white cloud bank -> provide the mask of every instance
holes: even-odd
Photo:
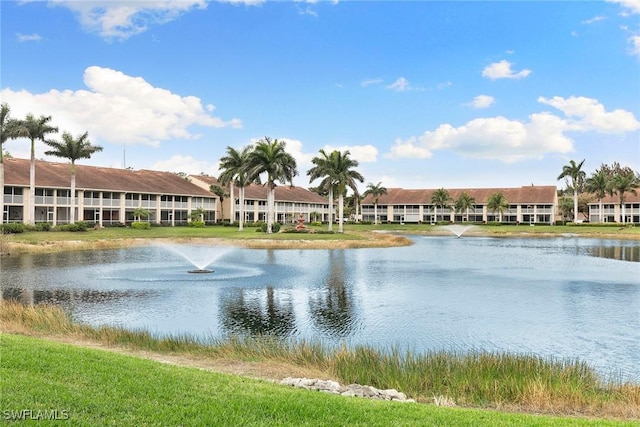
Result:
[[[509,79],[521,79],[527,77],[531,72],[531,70],[525,69],[516,72],[511,69],[513,64],[507,60],[503,60],[489,65],[482,71],[482,76],[493,80],[506,78]]]
[[[207,0],[140,0],[136,1],[104,0],[83,1],[71,0],[50,0],[52,4],[65,7],[76,13],[83,28],[88,31],[97,33],[102,37],[110,39],[118,39],[123,40],[147,30],[150,26],[161,25],[174,20],[183,14],[194,9],[203,9],[207,7]]]
[[[594,99],[583,97],[555,97],[548,99],[541,96],[538,101],[562,111],[566,117],[562,118],[547,112],[533,113],[526,122],[509,119],[501,116],[489,118],[476,118],[459,127],[443,124],[433,131],[427,131],[419,137],[411,137],[406,140],[397,139],[386,157],[399,158],[430,158],[437,150],[450,150],[463,157],[483,159],[495,159],[508,163],[531,159],[540,159],[550,153],[567,153],[573,151],[573,140],[564,133],[571,131],[613,133],[623,133],[640,129],[640,124],[631,112],[623,110],[606,111],[603,105]]]
[[[225,121],[210,114],[216,108],[210,104],[204,106],[199,98],[192,96],[181,96],[161,88],[156,88],[142,78],[129,76],[113,69],[90,66],[84,72],[84,82],[90,90],[51,90],[45,93],[35,94],[25,91],[15,91],[9,88],[0,90],[0,97],[11,106],[13,117],[20,117],[30,113],[37,115],[53,115],[54,125],[74,134],[88,131],[91,139],[97,143],[108,142],[120,144],[142,144],[158,146],[162,140],[180,139],[197,139],[198,135],[188,129],[193,125],[216,128],[229,127],[240,128],[242,122],[238,119]]]

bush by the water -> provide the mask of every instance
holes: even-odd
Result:
[[[281,225],[277,223],[273,223],[272,226],[272,232],[274,233],[278,233],[280,230]],[[268,228],[266,223],[264,223],[259,226],[261,227],[256,230],[259,231],[266,233]]]
[[[146,222],[135,221],[137,222],[131,222],[131,228],[139,230],[143,230],[150,229],[150,223]]]
[[[79,221],[72,224],[64,224],[55,226],[52,230],[54,231],[67,232],[82,232],[87,231],[88,227],[87,223],[83,221]]]
[[[25,225],[21,223],[8,223],[0,225],[0,229],[2,233],[11,234],[23,233],[25,230]]]
[[[203,227],[205,226],[205,222],[203,221],[190,221],[189,224],[190,227]]]

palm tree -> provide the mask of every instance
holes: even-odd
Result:
[[[18,122],[15,120],[10,118],[10,108],[7,103],[3,103],[0,107],[0,224],[2,224],[4,220],[4,196],[3,198],[4,190],[4,153],[3,144],[9,139],[13,139],[17,138],[16,125]]]
[[[376,183],[378,184],[368,183],[365,192],[363,193],[363,197],[372,196],[372,201],[374,205],[374,224],[378,223],[377,207],[380,196],[387,194],[387,188],[383,187],[381,182]]]
[[[235,203],[234,198],[234,185],[238,187],[239,191],[239,231],[243,231],[244,213],[244,189],[250,183],[246,170],[249,160],[249,155],[251,151],[251,145],[240,150],[237,150],[229,146],[227,148],[227,155],[221,158],[219,168],[222,171],[218,178],[221,184],[230,186],[231,210],[231,223],[233,224],[235,217],[234,207]]]
[[[92,145],[88,138],[88,131],[74,139],[70,133],[64,132],[62,136],[62,142],[51,140],[45,140],[46,144],[54,149],[45,152],[46,155],[70,159],[71,163],[70,214],[70,223],[75,223],[75,199],[76,177],[76,168],[75,161],[81,159],[89,159],[94,153],[102,151],[104,147]]]
[[[437,221],[437,207],[442,207],[443,209],[449,207],[453,200],[450,195],[448,191],[442,188],[435,191],[432,195],[431,200],[431,204],[434,205],[435,215],[436,223]],[[443,219],[444,221],[444,216]]]
[[[317,156],[312,159],[313,167],[307,171],[310,183],[319,178],[323,178],[323,179],[315,190],[320,194],[326,191],[328,195],[329,213],[329,219],[328,230],[332,231],[334,212],[334,204],[333,200],[334,192],[334,180],[332,176],[332,163],[331,154],[327,154],[323,149],[319,150],[320,156]]]
[[[584,158],[580,163],[576,164],[575,160],[571,160],[568,165],[563,166],[562,173],[557,178],[557,180],[569,178],[571,179],[571,183],[567,182],[567,187],[573,190],[574,209],[573,216],[573,221],[577,221],[578,209],[578,196],[580,189],[583,185],[586,174],[581,169],[585,161]]]
[[[629,192],[635,195],[637,194],[637,190],[640,186],[640,175],[636,174],[633,170],[627,167],[623,168],[618,165],[617,166],[611,179],[611,186],[612,194],[618,194],[621,208],[622,223],[625,224],[626,220],[625,205],[625,193]]]
[[[17,137],[24,137],[29,138],[31,142],[30,167],[30,200],[31,212],[29,216],[29,223],[34,225],[35,221],[35,141],[40,140],[44,142],[47,134],[58,132],[58,128],[50,125],[51,116],[41,116],[37,118],[31,114],[28,114],[25,119],[17,122],[15,130]]]
[[[276,181],[287,182],[292,186],[293,177],[298,174],[295,158],[285,151],[286,144],[284,141],[272,140],[266,136],[264,139],[257,142],[248,157],[247,169],[246,170],[248,179],[257,183],[261,183],[260,175],[266,174],[267,178],[267,233],[271,234],[274,221],[275,197],[275,193]]]
[[[223,202],[225,198],[229,196],[229,195],[225,190],[224,188],[218,185],[210,185],[209,190],[213,193],[218,196],[219,200],[220,200],[221,212],[221,220],[224,221]]]
[[[476,204],[475,198],[471,197],[467,192],[463,192],[458,198],[455,202],[454,207],[457,212],[466,212],[466,221],[468,221],[469,208],[475,212],[475,202]]]
[[[498,192],[491,195],[487,202],[487,207],[491,212],[498,213],[499,217],[498,222],[502,222],[502,215],[509,206],[508,202],[502,193]]]
[[[134,221],[141,222],[142,218],[146,218],[150,217],[151,213],[151,211],[147,209],[142,207],[139,207],[133,210]]]
[[[338,232],[343,234],[344,212],[344,197],[347,191],[347,188],[351,188],[353,191],[357,191],[357,186],[356,181],[363,182],[364,178],[360,173],[353,169],[358,166],[358,161],[349,158],[350,153],[348,149],[342,152],[336,150],[331,153],[331,163],[333,170],[333,174],[335,178],[335,183],[339,199],[338,203],[339,211],[339,223]]]
[[[612,192],[610,185],[611,172],[608,167],[609,166],[604,165],[594,173],[585,182],[586,185],[585,190],[594,194],[598,200],[599,204],[599,222],[603,223],[603,212],[602,199],[608,194]]]

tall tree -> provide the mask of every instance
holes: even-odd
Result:
[[[574,223],[577,219],[578,213],[578,195],[584,183],[586,173],[581,169],[585,161],[584,158],[580,163],[576,164],[575,160],[570,160],[569,164],[564,166],[561,174],[557,178],[557,180],[566,179],[567,187],[573,191],[574,208],[573,217]]]
[[[442,188],[435,191],[432,195],[431,200],[431,204],[434,206],[436,223],[437,221],[437,208],[440,207],[444,209],[450,206],[453,200],[447,190]],[[444,221],[444,216],[443,219]]]
[[[4,150],[3,145],[7,140],[17,138],[18,136],[16,127],[17,121],[11,118],[10,117],[10,106],[6,103],[2,103],[0,107],[0,224],[2,224],[4,220]]]
[[[37,118],[31,113],[23,120],[19,120],[16,124],[15,132],[17,137],[25,137],[29,139],[31,143],[30,166],[30,198],[29,203],[31,211],[29,217],[29,223],[34,225],[35,221],[35,141],[40,139],[43,143],[49,133],[58,133],[58,128],[50,125],[51,120],[51,116],[41,116]]]
[[[618,194],[620,206],[622,223],[625,224],[626,222],[625,197],[625,193],[631,193],[635,195],[637,194],[637,189],[640,188],[640,175],[636,173],[629,167],[622,167],[618,164],[614,165],[613,175],[611,179],[611,188],[612,194]]]
[[[251,145],[240,150],[237,150],[232,147],[228,146],[226,155],[221,158],[219,168],[222,171],[218,178],[221,184],[230,186],[231,210],[231,223],[233,224],[235,216],[234,208],[235,202],[233,193],[234,185],[238,187],[239,191],[239,231],[243,231],[244,215],[244,189],[250,182],[247,172],[247,168],[249,163],[249,155],[251,151]]]
[[[75,162],[80,159],[89,159],[94,153],[102,151],[104,147],[92,145],[88,138],[88,131],[75,138],[68,132],[62,133],[62,141],[50,140],[45,140],[45,143],[50,146],[53,150],[46,151],[44,155],[47,155],[69,159],[71,164],[70,213],[70,223],[75,223],[75,204],[76,174],[76,166]]]
[[[223,187],[213,184],[215,185],[210,185],[209,190],[218,197],[220,201],[221,211],[221,220],[224,221],[224,217],[223,204],[224,199],[228,197],[229,195]]]
[[[338,193],[339,223],[338,232],[343,234],[344,212],[344,198],[348,188],[357,191],[357,185],[356,181],[363,182],[364,178],[359,172],[354,169],[359,163],[355,160],[351,159],[349,149],[342,152],[336,150],[331,153],[331,164],[335,178],[335,185]]]
[[[454,207],[457,212],[465,212],[466,217],[466,221],[468,222],[469,208],[475,212],[475,202],[476,204],[475,198],[471,197],[465,190],[458,198],[454,203]]]
[[[593,193],[598,200],[599,204],[599,222],[603,223],[603,210],[602,199],[608,194],[612,194],[611,183],[612,170],[608,166],[604,164],[586,180],[585,185],[586,191]]]
[[[313,167],[306,172],[309,177],[309,182],[311,183],[317,179],[322,178],[322,180],[316,189],[318,194],[327,193],[329,207],[328,230],[332,231],[333,227],[334,207],[334,202],[335,178],[333,175],[331,154],[327,154],[324,149],[319,150],[320,155],[315,157],[312,159]]]
[[[372,201],[374,205],[374,224],[378,223],[377,207],[380,196],[387,194],[387,188],[383,187],[381,182],[376,183],[378,184],[368,183],[365,191],[362,196],[365,197],[372,196]]]
[[[287,182],[292,185],[293,177],[298,174],[296,162],[292,155],[286,152],[286,142],[275,139],[272,141],[270,138],[266,137],[256,143],[248,158],[247,175],[252,182],[261,183],[260,175],[266,174],[266,183],[268,191],[267,196],[267,233],[271,234],[274,221],[275,195],[276,181]]]
[[[502,216],[504,212],[509,206],[509,204],[505,197],[502,193],[498,192],[493,194],[488,198],[487,205],[488,210],[495,213],[499,214],[498,222],[502,222]]]

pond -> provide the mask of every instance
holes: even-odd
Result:
[[[69,309],[75,319],[95,325],[108,324],[147,329],[159,335],[187,333],[205,340],[232,334],[274,334],[285,338],[320,340],[330,345],[367,345],[382,348],[398,347],[411,350],[499,351],[584,360],[605,376],[640,382],[640,241],[586,239],[568,236],[559,238],[533,238],[437,237],[413,236],[413,246],[394,248],[338,250],[262,250],[204,246],[175,245],[17,256],[3,259],[1,269],[2,298],[15,298],[27,303],[51,302]],[[189,274],[194,267],[215,270],[209,274]]]

